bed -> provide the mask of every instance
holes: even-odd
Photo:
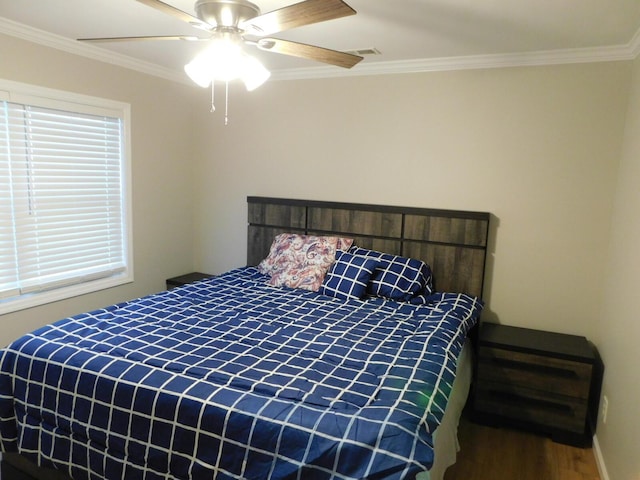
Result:
[[[26,460],[76,479],[237,478],[359,478],[440,480],[447,465],[455,458],[455,431],[471,378],[467,338],[480,317],[489,221],[488,213],[248,197],[248,265],[207,280],[56,322],[25,336],[0,352],[0,447],[12,464]],[[348,246],[336,243],[319,290],[274,284],[276,276],[269,263],[277,239],[339,238],[353,240]],[[429,277],[429,290],[415,290],[400,299],[370,293],[369,289],[388,256],[422,262],[419,278]],[[357,282],[336,268],[358,266]]]

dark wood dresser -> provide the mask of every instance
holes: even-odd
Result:
[[[481,423],[514,426],[550,434],[554,441],[579,446],[591,446],[597,418],[603,367],[595,347],[584,337],[495,324],[485,322],[481,325],[478,342],[478,354],[473,402],[473,419]]]

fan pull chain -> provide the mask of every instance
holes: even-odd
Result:
[[[228,113],[229,93],[229,83],[227,80],[225,83],[225,126],[227,126],[229,122],[228,119]]]
[[[227,80],[225,83],[225,119],[224,123],[226,127],[229,123],[228,109],[229,99],[229,83]],[[212,81],[211,86],[211,102],[210,113],[216,112],[215,101],[215,83],[216,82]]]

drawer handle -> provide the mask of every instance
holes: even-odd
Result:
[[[574,409],[569,405],[546,400],[536,399],[530,398],[516,394],[494,390],[490,390],[489,393],[491,397],[498,399],[503,403],[519,406],[524,405],[549,411],[568,416],[574,416]]]
[[[577,373],[572,370],[556,367],[534,364],[515,360],[492,357],[491,359],[494,364],[507,368],[522,370],[556,376],[568,379],[577,379],[578,377]]]

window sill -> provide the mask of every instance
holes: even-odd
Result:
[[[0,300],[0,315],[14,312],[70,298],[94,292],[133,282],[133,276],[132,272],[122,272],[122,273],[109,277],[41,292],[12,297]]]

